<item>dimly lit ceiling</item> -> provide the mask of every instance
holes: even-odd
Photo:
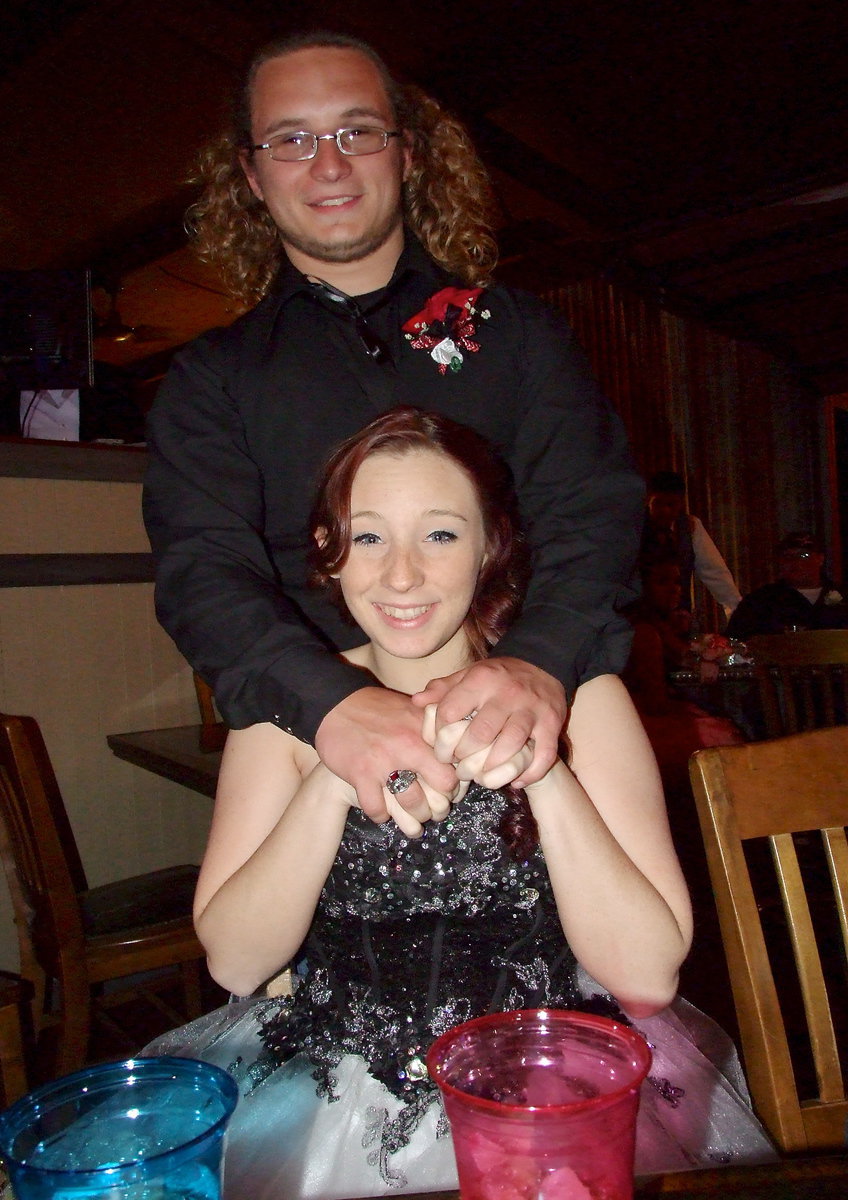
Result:
[[[823,393],[848,391],[848,93],[844,60],[848,42],[848,5],[836,0],[575,0],[571,4],[389,0],[301,0],[293,20],[290,7],[261,0],[139,0],[48,3],[7,0],[0,28],[0,269],[89,266],[117,295],[117,316],[136,332],[123,342],[99,336],[97,355],[155,377],[176,344],[234,315],[215,278],[186,250],[181,216],[193,193],[183,182],[198,146],[220,126],[224,95],[251,49],[270,35],[321,25],[371,39],[401,74],[433,92],[468,123],[495,180],[504,211],[501,276],[538,290],[599,270],[736,336],[751,339],[800,365],[807,380]]]

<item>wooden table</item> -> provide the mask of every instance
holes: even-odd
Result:
[[[756,1167],[723,1167],[671,1173],[638,1180],[634,1192],[634,1200],[646,1200],[655,1196],[674,1197],[678,1200],[700,1200],[705,1196],[727,1200],[844,1200],[848,1195],[848,1154],[841,1153],[811,1158],[786,1159],[774,1164]],[[460,1200],[459,1193],[454,1191],[429,1193],[406,1196],[403,1200]]]
[[[848,1154],[812,1158],[788,1159],[769,1166],[742,1168],[716,1168],[670,1173],[636,1182],[633,1200],[646,1200],[658,1196],[673,1196],[680,1200],[701,1200],[705,1197],[720,1197],[724,1200],[844,1200],[848,1195]],[[402,1200],[461,1200],[458,1191],[406,1194]],[[14,1200],[5,1175],[0,1167],[0,1200]],[[238,1200],[250,1200],[247,1196]]]
[[[107,735],[107,743],[117,757],[178,783],[214,799],[226,729],[222,726],[205,726],[193,725]]]

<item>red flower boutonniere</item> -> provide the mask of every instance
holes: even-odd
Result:
[[[413,349],[426,349],[438,365],[440,373],[444,375],[449,368],[454,373],[460,370],[464,360],[462,352],[476,353],[480,347],[473,339],[476,329],[473,318],[490,319],[489,309],[478,310],[475,306],[482,292],[482,288],[467,289],[447,287],[432,296],[421,311],[404,323],[402,328]]]

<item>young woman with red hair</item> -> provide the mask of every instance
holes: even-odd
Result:
[[[653,1171],[728,1155],[766,1157],[767,1141],[735,1088],[697,1048],[686,1027],[704,1017],[675,999],[679,969],[692,936],[689,899],[670,837],[657,769],[638,717],[619,678],[607,674],[581,685],[574,698],[561,757],[542,780],[518,794],[507,785],[525,770],[531,751],[489,770],[486,750],[458,762],[459,791],[450,798],[427,792],[433,818],[423,827],[399,806],[403,770],[385,793],[395,820],[378,827],[356,808],[356,792],[321,763],[314,749],[271,724],[235,731],[228,738],[195,907],[196,926],[215,979],[244,999],[160,1040],[151,1050],[208,1058],[234,1071],[244,1091],[228,1139],[225,1179],[235,1195],[333,1197],[456,1187],[455,1165],[443,1113],[423,1060],[430,1042],[450,1026],[485,1012],[518,1008],[595,1006],[639,1025],[656,1049],[652,1083],[644,1089],[637,1143],[637,1171]],[[367,639],[345,657],[385,686],[410,694],[490,653],[520,606],[525,566],[508,475],[483,439],[444,417],[408,408],[388,412],[340,447],[327,464],[312,518],[314,582],[332,589]],[[458,760],[464,721],[436,730],[435,709],[424,711],[425,735],[445,762]],[[293,960],[302,965],[293,997],[255,997],[264,982]]]

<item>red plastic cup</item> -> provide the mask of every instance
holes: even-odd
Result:
[[[640,1034],[606,1018],[576,1012],[540,1009],[494,1014],[454,1027],[434,1042],[427,1055],[428,1072],[440,1088],[453,1137],[462,1200],[632,1200],[636,1117],[640,1086],[650,1066],[651,1053]]]

